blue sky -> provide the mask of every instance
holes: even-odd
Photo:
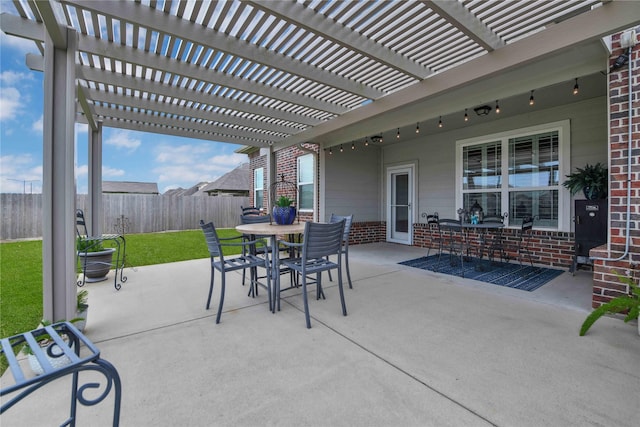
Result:
[[[249,159],[246,155],[233,152],[241,146],[194,139],[108,128],[103,128],[103,181],[136,181],[157,183],[160,192],[179,187],[188,188],[202,181],[213,181]],[[0,192],[7,193],[40,193],[42,188],[42,171],[43,73],[28,70],[25,64],[26,53],[38,53],[33,42],[8,36],[0,31]],[[76,125],[76,165],[77,193],[87,193],[87,125]],[[0,11],[7,8],[8,3],[3,0],[0,4]]]

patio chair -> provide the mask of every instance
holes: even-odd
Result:
[[[344,216],[340,216],[332,213],[330,218],[329,223],[335,223],[344,220],[345,224],[341,252],[344,256],[344,262],[350,290],[353,288],[351,279],[350,275],[349,264],[348,252],[349,244],[349,237],[351,225],[353,221],[353,215]],[[328,271],[330,281],[333,280],[331,274],[331,270]]]
[[[460,220],[444,218],[438,220],[439,229],[442,240],[442,250],[440,252],[436,266],[436,271],[439,267],[443,251],[446,250],[448,251],[450,265],[453,266],[455,258],[459,258],[461,267],[461,277],[464,277],[464,256],[466,241],[464,231]]]
[[[250,206],[252,207],[245,207],[241,206],[241,214],[242,216],[249,215],[256,215],[256,216],[261,214],[260,209],[256,207]]]
[[[206,306],[207,311],[209,309],[214,285],[215,270],[221,271],[221,283],[220,298],[217,311],[216,324],[220,323],[221,314],[224,302],[226,273],[232,271],[250,269],[251,275],[251,286],[258,287],[258,279],[256,271],[258,267],[265,268],[266,285],[269,297],[269,307],[272,308],[272,298],[271,285],[269,275],[269,270],[268,251],[265,251],[265,257],[261,258],[250,252],[243,251],[242,255],[232,258],[225,258],[223,251],[223,247],[240,246],[244,249],[252,247],[266,246],[266,241],[259,239],[247,241],[222,243],[226,241],[237,240],[235,237],[229,238],[219,238],[215,228],[212,222],[206,223],[201,219],[200,224],[204,234],[211,260],[211,274],[209,291]]]
[[[493,231],[491,240],[487,246],[488,248],[488,256],[491,261],[493,261],[495,252],[499,252],[500,257],[501,261],[507,262],[509,258],[504,248],[504,243],[502,233],[502,228],[498,228]],[[493,223],[498,224],[504,224],[505,216],[497,215],[483,217],[483,223],[489,224]]]
[[[427,227],[429,230],[431,241],[428,247],[427,254],[426,256],[429,257],[432,246],[435,242],[439,257],[441,255],[443,247],[443,242],[441,233],[439,225],[439,216],[437,212],[436,213],[427,215]]]
[[[534,221],[533,217],[529,216],[524,218],[520,229],[518,232],[518,244],[517,249],[518,259],[521,266],[522,264],[522,259],[523,255],[527,255],[529,261],[532,268],[534,268],[532,260],[531,252],[530,247],[530,239],[532,234],[532,230]]]
[[[240,215],[241,224],[268,223],[271,221],[271,215],[248,214]],[[250,253],[260,256],[264,256],[265,251],[269,250],[268,246],[257,247],[254,245],[250,247],[243,247],[243,255]],[[242,238],[246,241],[252,241],[258,239],[266,239],[270,236],[264,236],[248,235],[244,234]],[[249,295],[252,296],[257,295],[257,289],[252,286]],[[243,270],[242,275],[242,285],[245,286],[246,270]],[[246,209],[253,209],[251,208],[243,208],[243,212]]]
[[[300,248],[302,257],[282,260],[283,265],[300,274],[306,323],[307,328],[311,328],[307,290],[308,275],[316,274],[315,282],[317,291],[317,300],[321,297],[325,299],[321,283],[322,272],[336,269],[338,276],[338,284],[343,316],[347,315],[343,289],[342,274],[342,244],[344,236],[345,219],[339,222],[331,223],[322,223],[306,222],[302,244],[280,241],[284,246]],[[276,288],[276,297],[279,309],[280,290],[279,279]],[[337,262],[333,262],[328,257],[337,256]]]

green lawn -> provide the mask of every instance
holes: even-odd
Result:
[[[42,318],[42,240],[34,240],[5,243],[0,243],[0,337],[6,337],[36,328]],[[201,229],[177,232],[134,234],[126,235],[126,267],[133,267],[204,258],[209,256]],[[240,236],[234,229],[217,229],[220,237]],[[240,247],[225,248],[225,254],[239,253]],[[4,372],[4,360],[0,364],[0,372]]]

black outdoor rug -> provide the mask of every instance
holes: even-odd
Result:
[[[481,261],[476,258],[472,258],[464,261],[464,278],[472,279],[484,282],[532,292],[564,272],[560,270],[540,267],[532,267],[528,264],[510,263],[495,261],[491,262],[485,258]],[[448,254],[443,254],[438,265],[438,255],[433,255],[401,262],[399,264],[450,275],[461,276],[460,258],[456,257],[450,258]]]

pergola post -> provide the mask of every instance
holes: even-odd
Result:
[[[76,97],[75,72],[75,60],[77,45],[77,34],[73,29],[61,28],[58,34],[65,38],[63,47],[58,39],[55,44],[48,31],[45,31],[45,55],[43,139],[43,318],[52,321],[75,318],[76,306],[75,215],[76,200],[75,179],[75,150],[74,129]]]
[[[89,231],[92,236],[100,236],[102,233],[102,215],[103,211],[102,198],[102,126],[102,122],[96,122],[97,128],[95,129],[89,127],[88,140],[88,205],[90,208],[89,219]]]

